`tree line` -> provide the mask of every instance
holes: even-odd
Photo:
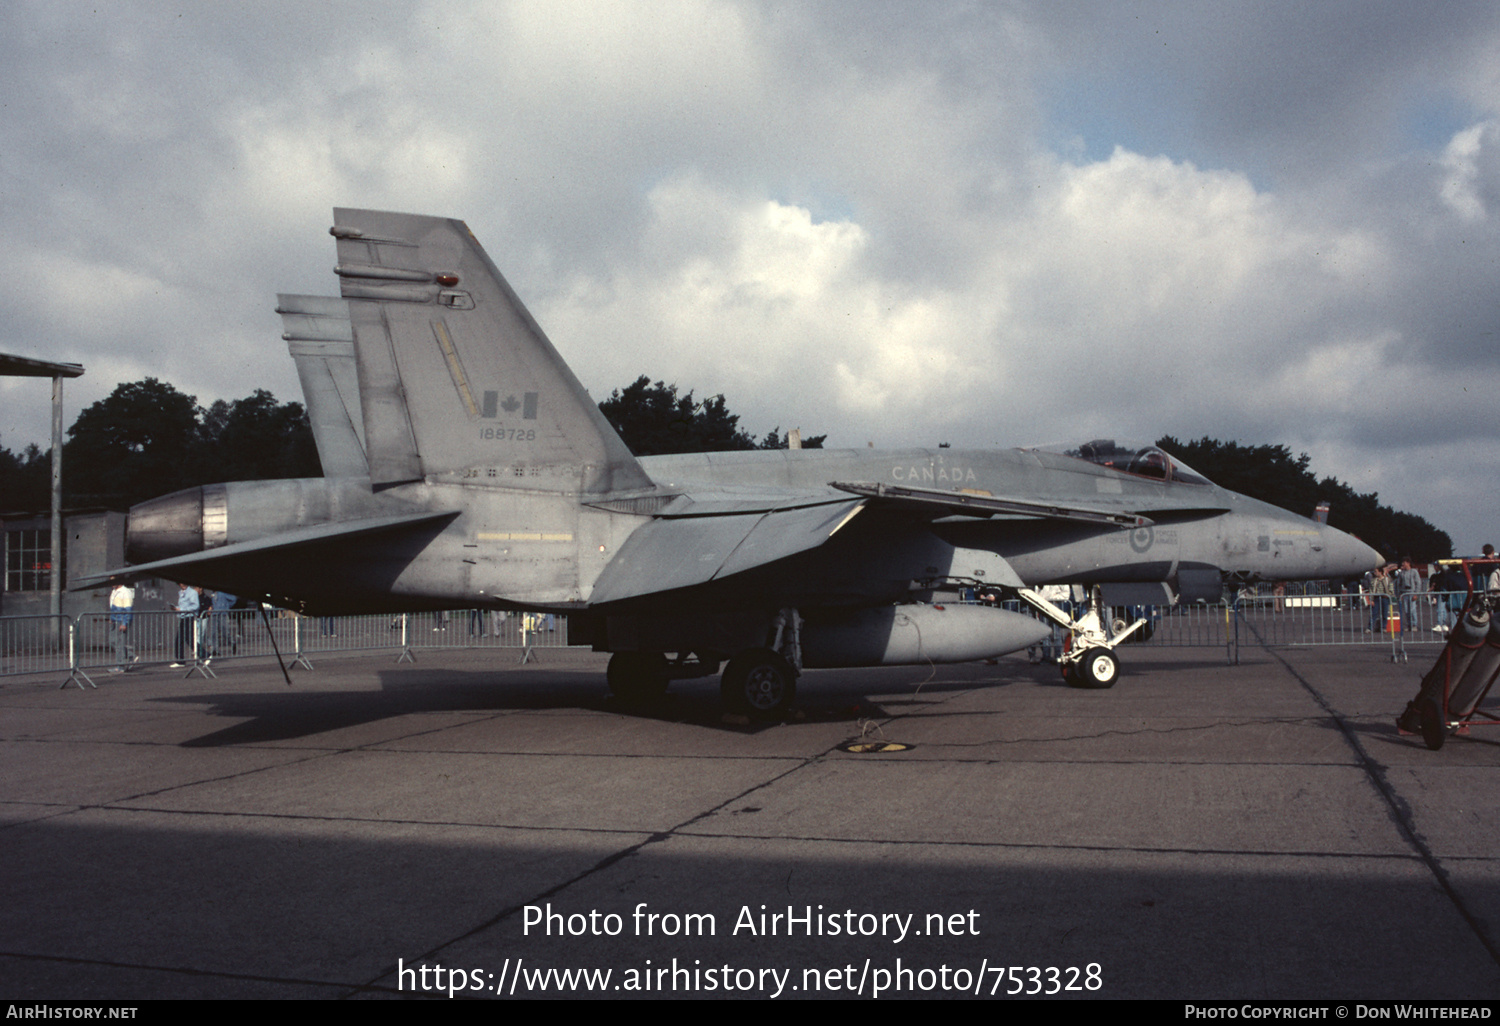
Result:
[[[64,505],[71,507],[99,506],[120,509],[180,489],[215,482],[320,476],[322,472],[307,414],[300,402],[279,403],[270,392],[259,389],[242,399],[199,406],[196,399],[155,378],[118,385],[112,394],[83,410],[68,431],[64,449]],[[778,426],[759,440],[741,428],[722,393],[699,401],[691,390],[681,394],[676,386],[642,376],[598,405],[634,455],[786,448],[787,440]],[[39,511],[49,507],[50,453],[33,443],[17,453],[0,447],[0,499],[6,512]],[[812,436],[802,441],[805,448],[820,448],[826,436]]]
[[[1294,457],[1285,445],[1248,446],[1204,437],[1194,442],[1184,442],[1167,435],[1155,443],[1219,486],[1309,517],[1321,501],[1330,504],[1328,523],[1365,541],[1391,560],[1409,556],[1414,562],[1424,563],[1453,556],[1452,538],[1418,515],[1398,511],[1379,502],[1378,492],[1358,493],[1350,485],[1330,476],[1319,479],[1310,469],[1310,457],[1306,452]]]
[[[599,403],[600,410],[635,456],[761,449],[782,449],[788,446],[788,438],[780,434],[779,424],[760,440],[738,427],[739,416],[729,413],[724,395],[719,394],[698,402],[691,391],[679,396],[677,386],[659,380],[653,384],[647,376],[643,375],[623,389],[615,389],[608,398]],[[827,435],[803,437],[802,448],[822,448]]]
[[[271,393],[259,388],[246,398],[199,406],[195,397],[153,377],[118,385],[111,395],[84,409],[68,431],[64,445],[63,502],[69,508],[98,506],[121,509],[156,496],[196,485],[227,481],[322,475],[311,430],[301,403],[279,403]],[[50,451],[33,444],[16,454],[0,447],[0,494],[8,511],[43,510],[50,505]]]
[[[64,504],[71,507],[101,506],[120,509],[183,488],[214,482],[321,476],[321,470],[307,414],[299,402],[282,403],[260,388],[241,400],[217,400],[206,408],[168,383],[148,378],[117,386],[112,394],[83,410],[69,430],[64,449]],[[1207,438],[1185,443],[1167,435],[1156,443],[1220,486],[1308,516],[1321,500],[1331,504],[1329,524],[1358,536],[1387,555],[1425,562],[1452,555],[1451,538],[1421,517],[1380,504],[1377,493],[1359,493],[1336,478],[1313,475],[1307,453],[1295,457],[1285,445],[1244,445]],[[699,401],[693,393],[643,375],[598,404],[601,412],[636,456],[787,447],[779,426],[760,439],[743,430],[722,393]],[[0,502],[8,512],[41,511],[49,506],[50,452],[32,443],[17,454],[0,447]],[[804,437],[803,448],[822,448],[826,435]]]

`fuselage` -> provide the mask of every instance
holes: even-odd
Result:
[[[234,483],[187,490],[135,507],[130,522],[131,559],[136,562],[262,538],[319,524],[421,510],[452,510],[449,522],[382,541],[379,535],[321,549],[315,560],[245,561],[200,582],[245,594],[263,593],[316,610],[352,611],[472,605],[569,610],[596,606],[595,585],[634,533],[660,514],[740,503],[747,519],[781,508],[852,501],[829,482],[853,481],[1137,511],[1153,523],[1133,528],[1025,516],[919,517],[863,508],[827,545],[745,572],[694,582],[645,604],[680,602],[724,608],[741,603],[839,606],[897,601],[925,581],[956,580],[981,583],[1000,560],[1025,584],[1179,580],[1188,571],[1223,573],[1246,579],[1279,580],[1353,577],[1376,565],[1378,553],[1341,531],[1202,481],[1161,480],[1104,467],[1055,452],[1027,449],[972,451],[914,449],[890,452],[855,450],[779,450],[657,456],[639,460],[655,488],[618,497],[510,487],[505,479],[477,475],[463,482],[416,482],[373,492],[365,481],[313,479]]]

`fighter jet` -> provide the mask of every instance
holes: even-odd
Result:
[[[94,580],[166,576],[323,615],[473,607],[566,613],[572,640],[612,654],[607,673],[610,689],[631,699],[660,694],[671,680],[721,674],[726,705],[767,718],[787,711],[802,668],[972,661],[1025,649],[1061,622],[1074,636],[1065,667],[1074,684],[1107,688],[1118,674],[1113,649],[1125,634],[1103,628],[1097,605],[1079,619],[1041,599],[1034,588],[1047,583],[1167,582],[1187,599],[1198,589],[1217,598],[1226,575],[1252,581],[1354,577],[1380,562],[1376,551],[1333,528],[1217,487],[1157,447],[1111,440],[1004,450],[792,450],[633,457],[463,221],[341,208],[334,214],[340,297],[279,296],[285,339],[297,364],[325,475],[318,479],[226,483],[188,489],[134,506],[128,520],[127,567]],[[1029,602],[1037,615],[955,601],[960,588]]]

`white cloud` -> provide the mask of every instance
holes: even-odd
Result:
[[[985,307],[967,297],[883,278],[868,260],[871,238],[861,226],[847,220],[815,222],[806,209],[721,193],[692,178],[661,185],[651,193],[652,218],[642,247],[658,258],[606,281],[580,280],[565,298],[550,303],[543,318],[560,344],[582,356],[586,379],[601,387],[622,385],[640,372],[671,378],[685,387],[729,393],[732,409],[752,411],[755,422],[770,419],[822,430],[845,418],[943,423],[951,418],[929,408],[934,396],[949,396],[955,411],[970,407],[982,382],[964,356],[965,341],[987,334]],[[888,424],[879,433],[899,437],[903,430]]]
[[[645,373],[706,394],[723,392],[752,432],[799,425],[838,444],[995,444],[1093,433],[1206,435],[1306,447],[1331,463],[1315,469],[1354,480],[1380,466],[1387,499],[1477,535],[1471,497],[1422,484],[1431,452],[1500,442],[1500,352],[1495,95],[1500,16],[1476,8],[1379,18],[1288,8],[1263,21],[1205,9],[1167,17],[1151,6],[950,7],[913,19],[903,7],[684,3],[435,3],[417,6],[100,9],[12,5],[0,13],[0,208],[8,244],[0,311],[13,332],[91,367],[68,395],[89,402],[110,390],[103,376],[156,374],[209,401],[262,387],[297,395],[271,308],[276,291],[332,292],[327,224],[332,205],[387,207],[464,217],[590,387],[604,393]],[[1413,95],[1449,97],[1470,119],[1442,152],[1413,152],[1404,127]],[[0,428],[11,447],[46,431],[45,406],[23,418],[7,401]],[[1093,84],[1061,114],[1058,82]],[[1049,148],[1082,132],[1089,148],[1060,155]]]
[[[1456,134],[1443,153],[1442,165],[1446,173],[1442,182],[1440,193],[1443,202],[1463,219],[1470,222],[1484,221],[1488,213],[1485,199],[1486,187],[1500,180],[1500,162],[1494,157],[1494,147],[1500,140],[1500,123],[1486,122],[1470,127]],[[1488,165],[1489,175],[1481,177],[1481,163]],[[1484,144],[1487,140],[1490,145],[1487,151]]]

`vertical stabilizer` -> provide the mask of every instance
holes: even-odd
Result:
[[[458,220],[337,208],[334,214],[342,295],[347,301],[357,362],[365,445],[372,481],[376,487],[425,478],[523,489],[597,494],[650,488],[651,482],[467,228]]]
[[[278,294],[277,312],[282,316],[285,340],[296,363],[307,411],[325,478],[362,478],[369,475],[363,437],[364,431],[352,330],[346,301],[340,298]]]

